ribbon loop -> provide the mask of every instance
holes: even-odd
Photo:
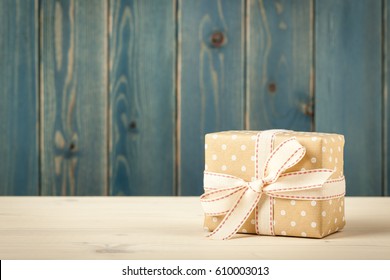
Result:
[[[282,173],[299,162],[304,156],[307,150],[297,141],[295,137],[293,137],[287,140],[286,140],[279,145],[271,154],[267,160],[262,173],[264,180],[270,184],[275,182]]]
[[[225,174],[206,172],[204,174],[204,186],[206,193],[201,196],[201,202],[206,215],[219,215],[226,214],[219,226],[208,236],[218,239],[228,239],[237,232],[260,201],[262,194],[275,197],[290,197],[294,196],[294,199],[306,199],[314,197],[318,199],[324,197],[345,195],[345,180],[339,180],[334,184],[329,181],[324,189],[324,185],[334,171],[327,169],[316,169],[314,170],[283,173],[289,168],[297,164],[304,156],[306,151],[304,147],[293,137],[281,143],[269,156],[265,162],[264,169],[260,174],[260,178],[254,181],[247,182],[240,178]],[[316,196],[316,189],[320,190],[320,195]],[[297,193],[296,197],[293,193]],[[309,192],[310,196],[306,196]]]

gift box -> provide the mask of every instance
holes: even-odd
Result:
[[[205,138],[205,150],[204,193],[201,197],[201,201],[205,214],[204,227],[211,232],[209,236],[216,239],[229,239],[237,233],[247,233],[265,235],[275,235],[320,238],[341,230],[345,225],[344,207],[345,181],[343,173],[343,155],[344,139],[343,135],[311,132],[300,132],[281,130],[267,130],[265,131],[227,131],[207,134]]]

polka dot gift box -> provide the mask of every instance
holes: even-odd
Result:
[[[248,233],[264,235],[275,235],[320,238],[341,230],[345,224],[344,208],[345,180],[343,174],[343,158],[344,136],[334,134],[299,132],[283,130],[267,130],[265,131],[229,131],[207,134],[205,142],[205,159],[204,186],[205,192],[201,197],[201,201],[205,214],[205,227],[211,232],[209,236],[214,239],[229,239],[237,233]]]

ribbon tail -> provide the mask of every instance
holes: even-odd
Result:
[[[222,221],[219,225],[209,236],[213,239],[229,239],[240,229],[251,213],[257,205],[261,197],[261,193],[255,192],[248,188],[238,199],[236,203],[226,215]]]

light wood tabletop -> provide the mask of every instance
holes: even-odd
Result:
[[[203,214],[198,197],[0,197],[0,259],[390,259],[390,198],[378,197],[346,197],[346,218],[347,224],[344,230],[322,239],[262,236],[240,234],[228,241],[209,240],[203,230]]]

